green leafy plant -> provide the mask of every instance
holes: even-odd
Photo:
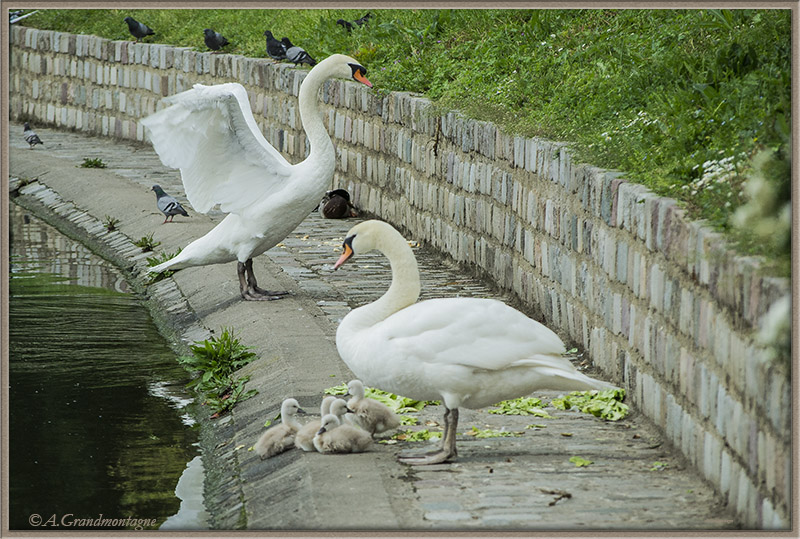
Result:
[[[212,417],[216,417],[229,410],[236,404],[257,394],[257,390],[244,391],[244,385],[250,377],[240,377],[234,381],[233,373],[258,357],[247,347],[241,344],[234,334],[232,329],[223,328],[220,336],[194,343],[190,348],[192,355],[179,357],[178,361],[187,370],[197,375],[186,385],[205,395],[205,404],[209,405],[214,412]]]
[[[496,408],[488,410],[488,413],[493,414],[535,416],[535,417],[552,418],[542,407],[542,401],[534,397],[522,397],[520,398],[503,401],[494,405]]]
[[[84,158],[83,163],[79,166],[82,168],[107,168],[107,165],[99,158]]]
[[[138,240],[133,242],[133,244],[139,247],[145,252],[153,251],[161,242],[154,241],[153,232],[148,235],[143,237]]]
[[[103,225],[105,226],[106,230],[110,232],[116,230],[117,224],[121,221],[117,218],[106,215],[103,221]]]
[[[181,252],[181,248],[178,248],[176,252],[170,253],[165,252],[155,256],[149,257],[146,260],[148,267],[154,267],[175,257]],[[147,284],[152,284],[160,281],[174,274],[175,270],[165,270],[156,274],[149,274],[150,276]]]
[[[625,417],[628,413],[628,406],[622,402],[625,396],[625,390],[620,388],[601,391],[594,390],[588,391],[572,392],[563,397],[553,399],[550,404],[556,408],[566,410],[575,407],[581,411],[609,421],[617,421]]]

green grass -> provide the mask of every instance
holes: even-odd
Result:
[[[83,163],[79,166],[82,168],[107,168],[107,165],[99,158],[84,158]]]
[[[202,28],[214,28],[232,41],[226,52],[266,58],[263,31],[269,28],[278,38],[287,36],[318,59],[337,52],[352,55],[366,66],[377,93],[398,90],[421,93],[443,108],[456,108],[476,119],[493,121],[511,133],[569,142],[579,160],[626,173],[627,177],[682,202],[693,218],[703,218],[718,229],[731,231],[731,215],[747,200],[743,183],[751,172],[750,159],[760,150],[785,150],[789,140],[791,37],[790,11],[773,9],[701,10],[678,9],[450,10],[372,10],[373,20],[349,34],[334,22],[340,17],[352,21],[366,10],[340,9],[292,10],[116,10],[45,10],[24,21],[26,25],[125,40],[132,39],[122,19],[128,14],[152,27],[157,34],[146,41],[204,49]],[[789,255],[740,234],[742,250],[772,257]]]

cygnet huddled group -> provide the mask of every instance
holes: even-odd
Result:
[[[283,401],[281,407],[281,423],[267,428],[252,448],[264,460],[293,448],[308,452],[317,452],[325,454],[338,453],[356,453],[368,451],[372,447],[374,435],[390,431],[400,426],[400,419],[394,411],[384,404],[365,396],[365,389],[361,380],[351,380],[348,386],[349,401],[332,396],[327,396],[320,402],[320,419],[312,419],[304,424],[299,423],[297,414],[306,414],[295,398],[288,398]]]

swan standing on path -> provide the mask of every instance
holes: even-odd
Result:
[[[349,56],[334,54],[322,61],[311,70],[301,84],[298,98],[301,121],[310,145],[310,152],[305,161],[292,165],[264,138],[254,119],[245,88],[236,82],[210,86],[196,84],[192,89],[165,99],[169,106],[142,120],[155,149],[165,166],[180,169],[187,198],[196,211],[207,213],[216,203],[228,215],[210,232],[186,246],[177,256],[148,270],[153,273],[190,267],[238,261],[238,273],[241,295],[246,300],[278,300],[286,292],[272,292],[259,288],[252,268],[252,259],[273,247],[298,226],[323,196],[332,178],[335,167],[335,149],[321,117],[318,105],[318,92],[324,81],[331,77],[350,78],[371,87],[366,77],[366,69]]]
[[[364,253],[377,249],[389,259],[392,271],[392,282],[387,292],[376,301],[349,312],[337,328],[336,343],[340,356],[355,375],[370,386],[418,400],[442,400],[445,408],[442,448],[424,455],[398,458],[402,462],[413,465],[442,463],[456,456],[456,433],[459,407],[476,409],[545,389],[570,391],[614,388],[611,384],[591,378],[577,371],[564,355],[565,345],[553,331],[500,301],[481,298],[439,298],[416,303],[420,292],[420,282],[416,259],[406,240],[390,224],[370,219],[355,226],[348,233],[343,246],[345,250],[333,268],[338,268],[356,253]]]

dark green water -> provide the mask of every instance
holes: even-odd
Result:
[[[143,529],[155,529],[178,512],[182,502],[174,492],[187,464],[198,455],[197,434],[186,408],[191,399],[184,388],[187,373],[175,363],[175,355],[152,322],[148,313],[113,266],[11,203],[11,266],[9,312],[9,337],[10,427],[9,478],[10,528],[48,531],[133,529],[144,521]],[[185,528],[201,527],[189,519]],[[103,525],[97,519],[109,519]]]

